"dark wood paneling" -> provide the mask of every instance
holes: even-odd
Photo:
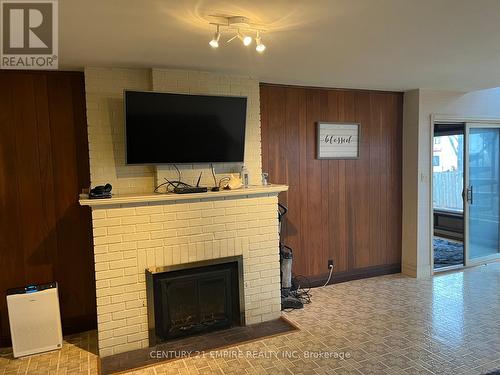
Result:
[[[0,266],[3,271],[0,275],[0,289],[2,293],[0,304],[0,343],[7,344],[10,338],[5,298],[6,289],[20,286],[57,281],[59,286],[63,331],[69,333],[94,328],[96,324],[95,288],[93,263],[91,219],[89,207],[79,207],[78,195],[82,188],[89,188],[89,177],[88,151],[84,83],[83,74],[70,72],[12,72],[0,71],[0,169]]]
[[[349,275],[356,278],[400,270],[401,256],[401,209],[402,111],[403,95],[399,93],[358,90],[341,90],[261,84],[262,163],[264,171],[269,173],[271,182],[289,185],[289,192],[280,196],[280,201],[290,208],[283,226],[283,241],[294,249],[294,273],[310,277],[319,285],[328,274],[328,260],[333,259],[335,263],[334,281],[348,280]],[[317,160],[316,155],[316,125],[317,121],[336,122],[359,122],[361,126],[360,158],[356,160]]]
[[[3,292],[8,286],[23,285],[24,281],[24,252],[20,250],[20,239],[21,235],[20,218],[18,207],[19,198],[17,165],[16,160],[16,138],[13,105],[13,90],[3,88],[10,87],[14,84],[13,76],[0,77],[0,82],[2,86],[0,90],[0,270],[0,284]],[[0,298],[0,336],[5,338],[9,336],[9,329],[5,298]]]

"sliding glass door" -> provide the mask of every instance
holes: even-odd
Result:
[[[465,169],[465,184],[464,193],[466,256],[466,264],[474,264],[499,257],[500,251],[500,125],[480,124],[466,124]]]

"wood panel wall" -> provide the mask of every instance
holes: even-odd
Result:
[[[9,344],[10,336],[5,296],[5,291],[9,288],[55,281],[59,282],[59,294],[64,334],[96,328],[96,311],[91,219],[90,209],[78,205],[78,194],[90,183],[84,80],[83,73],[67,72],[14,72],[0,71],[0,271],[0,345]]]
[[[289,211],[283,226],[283,242],[294,249],[293,272],[309,277],[311,285],[320,285],[328,275],[328,260],[333,259],[335,265],[333,281],[338,281],[400,271],[401,260],[402,180],[402,113],[403,93],[351,90],[340,90],[296,87],[260,84],[263,171],[268,172],[272,183],[289,184],[289,192],[281,194],[280,201],[289,207]],[[359,122],[361,127],[360,158],[356,160],[317,160],[316,155],[316,125],[317,121],[334,122]]]

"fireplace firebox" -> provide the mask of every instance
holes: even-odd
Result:
[[[244,324],[243,290],[242,275],[242,256],[229,257],[151,269],[146,270],[147,301],[149,337],[150,345],[185,336],[193,335]]]

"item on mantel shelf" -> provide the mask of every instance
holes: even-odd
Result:
[[[246,168],[244,164],[241,169],[240,178],[241,176],[242,183],[245,188],[248,188],[249,184],[249,173],[247,168]]]
[[[94,188],[90,190],[89,198],[92,199],[100,199],[111,198],[112,196],[111,189],[112,191],[112,185],[108,183],[106,185],[102,186],[102,185],[94,187]]]
[[[262,174],[262,185],[265,186],[269,185],[269,174],[265,172],[263,173]]]
[[[232,190],[238,189],[242,187],[243,185],[241,178],[232,174],[231,174],[228,182],[226,186],[227,187]]]

